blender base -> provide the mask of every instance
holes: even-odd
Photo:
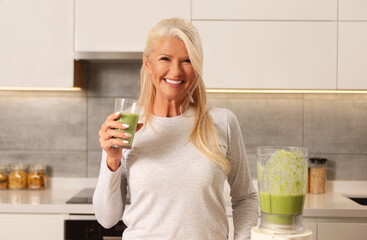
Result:
[[[278,234],[266,232],[261,231],[258,226],[251,228],[251,240],[312,240],[312,231],[308,229],[305,229],[304,232],[296,234]]]

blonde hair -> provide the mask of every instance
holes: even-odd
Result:
[[[165,38],[175,38],[183,41],[188,52],[191,63],[196,74],[196,80],[188,92],[188,96],[181,106],[181,113],[191,105],[194,109],[195,121],[194,126],[190,135],[190,141],[202,154],[211,160],[221,165],[227,174],[230,169],[230,163],[221,151],[219,147],[216,131],[213,121],[206,108],[207,104],[206,92],[204,83],[202,77],[203,53],[201,41],[198,31],[193,24],[188,21],[181,18],[170,18],[161,21],[153,27],[149,33],[146,43],[146,47],[142,57],[148,61],[158,42]],[[144,109],[144,118],[145,124],[150,124],[153,113],[154,102],[156,94],[156,90],[153,84],[150,74],[147,72],[143,63],[141,70],[141,89],[139,101],[142,105]]]

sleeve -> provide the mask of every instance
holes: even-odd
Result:
[[[127,187],[126,186],[126,178],[124,165],[122,160],[120,166],[114,173],[109,169],[106,161],[107,155],[105,151],[102,151],[102,157],[100,171],[95,191],[93,195],[93,206],[96,218],[99,223],[105,228],[110,228],[117,224],[122,217],[126,202]]]
[[[257,192],[255,190],[253,185],[248,163],[247,156],[239,124],[235,115],[230,111],[228,111],[228,127],[227,132],[228,142],[227,159],[230,161],[231,169],[227,177],[230,188],[230,194],[232,203],[232,207],[234,230],[234,239],[239,240],[250,239],[251,228],[257,225],[259,213]]]

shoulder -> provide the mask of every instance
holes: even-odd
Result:
[[[213,121],[215,125],[225,127],[223,126],[227,127],[229,125],[231,125],[238,122],[237,118],[233,112],[228,109],[224,108],[211,108],[207,110],[210,116],[211,116]]]

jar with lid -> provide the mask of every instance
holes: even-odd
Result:
[[[326,188],[327,170],[327,159],[323,158],[310,158],[310,167],[309,171],[310,181],[310,193],[318,194],[322,194],[326,192]]]
[[[45,188],[46,178],[46,166],[42,164],[36,164],[30,166],[28,176],[28,189],[35,190],[41,190]]]
[[[8,166],[4,164],[0,164],[0,190],[3,189],[7,189],[8,187]]]
[[[18,163],[20,164],[17,164],[11,165],[11,171],[9,177],[9,189],[25,189],[27,186],[27,166],[24,164]]]

